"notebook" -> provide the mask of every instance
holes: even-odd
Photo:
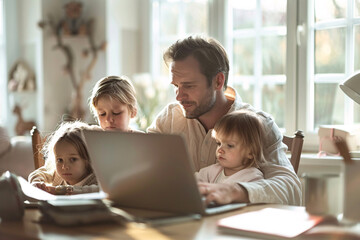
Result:
[[[220,219],[217,223],[217,227],[221,233],[233,234],[255,238],[268,239],[293,239],[303,234],[314,227],[322,223],[337,224],[336,218],[331,216],[321,216],[311,215],[301,208],[287,209],[273,208],[269,207],[260,210],[242,213]]]
[[[190,215],[194,214],[203,215],[213,214],[228,211],[246,206],[246,203],[229,204],[215,207],[207,208],[198,189],[196,180],[194,174],[194,168],[189,156],[183,137],[179,135],[166,134],[117,132],[111,131],[83,130],[83,132],[94,171],[97,177],[101,189],[107,194],[109,199],[117,206],[122,208],[155,211],[162,213],[168,213],[176,215]]]

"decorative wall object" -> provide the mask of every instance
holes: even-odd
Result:
[[[36,86],[35,83],[35,75],[34,73],[29,66],[25,62],[20,60],[15,63],[11,69],[9,75],[8,89],[11,91],[19,91],[17,92],[26,91],[34,91]]]
[[[15,127],[15,131],[17,135],[24,135],[29,132],[32,128],[32,127],[37,125],[36,124],[34,121],[25,121],[22,116],[22,108],[18,105],[16,104],[13,109],[13,113],[18,116],[16,117],[18,118]]]
[[[69,75],[73,89],[73,94],[68,114],[74,119],[83,119],[85,112],[84,108],[82,105],[84,84],[91,79],[91,72],[97,61],[99,51],[104,51],[106,48],[106,42],[104,41],[99,45],[95,44],[94,37],[94,26],[95,20],[93,19],[85,20],[82,16],[82,2],[72,1],[64,5],[65,13],[65,17],[57,22],[50,16],[45,20],[39,22],[39,27],[43,28],[49,27],[56,38],[56,44],[55,49],[62,51],[65,56],[66,60],[64,68],[65,72]],[[79,71],[79,76],[75,75],[74,62],[74,52],[72,48],[69,44],[65,44],[63,40],[63,36],[86,36],[88,40],[89,46],[83,50],[83,57],[91,57],[86,69]]]

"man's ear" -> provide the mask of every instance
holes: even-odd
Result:
[[[214,86],[216,90],[222,90],[225,82],[225,74],[224,76],[223,72],[220,72],[216,74],[215,79]]]
[[[134,118],[137,114],[137,108],[134,108],[131,112],[131,118]]]

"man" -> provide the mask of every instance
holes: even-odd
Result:
[[[149,132],[183,134],[196,170],[203,168],[216,162],[216,142],[211,136],[212,129],[217,121],[226,113],[245,108],[255,111],[251,105],[242,102],[240,97],[233,88],[227,86],[229,63],[226,52],[219,42],[211,38],[207,39],[199,37],[188,37],[173,44],[164,54],[164,60],[170,68],[172,83],[176,89],[176,97],[177,103],[172,103],[166,106],[147,130]],[[301,205],[301,183],[285,153],[286,146],[282,143],[282,136],[274,120],[267,113],[256,111],[263,119],[266,135],[264,150],[266,162],[259,167],[264,174],[265,179],[254,182],[239,182],[235,184],[221,184],[199,183],[200,192],[205,195],[207,204],[214,201],[220,204],[226,204],[232,202],[273,203],[296,205]]]

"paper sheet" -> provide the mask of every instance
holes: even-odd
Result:
[[[106,193],[103,192],[103,191],[91,193],[78,194],[74,195],[54,195],[40,189],[33,186],[23,178],[22,177],[18,177],[19,182],[21,186],[23,192],[25,196],[26,200],[30,201],[47,200],[54,200],[75,199],[103,199],[107,197]]]

